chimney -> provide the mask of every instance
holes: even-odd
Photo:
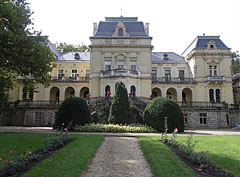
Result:
[[[97,31],[97,23],[93,23],[93,35],[95,35]]]
[[[149,34],[149,23],[145,23],[145,30],[147,34],[148,36]]]

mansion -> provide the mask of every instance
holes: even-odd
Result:
[[[89,52],[69,52],[62,55],[51,42],[47,43],[49,47],[54,54],[56,59],[55,64],[56,66],[50,74],[51,80],[49,87],[47,88],[40,84],[37,85],[37,92],[29,92],[21,84],[17,87],[9,92],[9,98],[11,102],[18,102],[19,106],[36,102],[41,103],[48,103],[47,106],[33,107],[20,107],[13,113],[9,112],[0,116],[0,125],[48,126],[54,123],[55,115],[57,111],[56,107],[51,107],[52,103],[58,105],[64,100],[72,96],[76,96],[84,98],[102,98],[115,95],[115,87],[118,82],[124,84],[128,91],[129,96],[141,99],[156,97],[167,97],[179,103],[182,109],[186,112],[185,123],[186,127],[198,128],[202,127],[215,128],[232,127],[238,122],[240,122],[240,115],[239,110],[232,109],[228,106],[235,104],[239,104],[239,93],[233,92],[231,69],[231,49],[225,45],[219,36],[197,36],[186,48],[181,55],[171,52],[152,52],[152,37],[149,36],[149,23],[139,22],[137,17],[106,17],[105,21],[101,21],[93,24],[93,34],[90,38]],[[234,87],[239,88],[239,77],[236,77]],[[11,119],[7,118],[10,114]]]
[[[52,81],[47,89],[38,84],[38,93],[27,93],[22,86],[10,92],[10,97],[11,101],[24,100],[28,97],[32,100],[64,100],[72,95],[75,96],[86,97],[87,93],[93,97],[106,96],[106,93],[110,91],[112,96],[114,96],[116,83],[120,82],[124,84],[128,91],[132,96],[145,97],[156,96],[167,97],[178,102],[225,102],[229,104],[233,103],[232,81],[231,70],[231,49],[226,46],[221,40],[219,36],[197,36],[181,55],[171,52],[152,52],[153,47],[151,43],[152,39],[149,35],[149,24],[138,21],[137,17],[106,17],[104,21],[100,21],[99,24],[94,23],[93,34],[90,38],[91,43],[90,48],[90,52],[70,52],[62,55],[49,41],[49,46],[56,57],[56,65],[51,74]]]

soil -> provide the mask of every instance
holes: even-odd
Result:
[[[25,174],[32,168],[39,164],[42,161],[50,157],[56,153],[58,151],[73,141],[75,140],[73,139],[71,139],[65,143],[61,146],[54,150],[45,152],[44,149],[40,149],[40,150],[33,153],[34,154],[40,155],[39,156],[39,158],[30,161],[30,159],[26,164],[26,165],[23,170],[16,172],[14,175],[10,173],[5,170],[0,170],[0,177],[21,177]],[[25,163],[24,161],[23,163]]]
[[[179,156],[180,159],[194,171],[194,172],[203,177],[234,177],[233,175],[228,173],[216,166],[209,163],[204,168],[200,168],[200,165],[195,163],[191,161],[179,150],[178,146],[173,146],[166,142],[162,142],[166,145],[178,156]]]

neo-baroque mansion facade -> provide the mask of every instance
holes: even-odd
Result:
[[[20,105],[27,101],[30,102],[41,103],[51,102],[59,103],[67,98],[71,96],[78,96],[89,99],[97,97],[105,97],[110,94],[114,97],[116,84],[120,83],[124,84],[128,91],[130,96],[138,98],[167,97],[179,103],[186,113],[185,122],[186,127],[195,127],[214,128],[231,127],[240,121],[239,115],[239,111],[230,105],[234,104],[231,69],[231,49],[225,45],[219,36],[197,36],[181,55],[171,52],[152,52],[153,47],[151,43],[152,39],[149,35],[149,24],[138,21],[138,17],[106,17],[105,21],[101,21],[93,24],[93,36],[90,37],[91,44],[89,47],[91,52],[70,52],[62,55],[49,41],[49,46],[56,57],[56,66],[50,74],[52,79],[49,87],[45,88],[41,85],[37,85],[38,89],[35,93],[26,92],[23,86],[10,91],[10,98],[12,102],[16,102]],[[18,115],[22,115],[21,121],[17,116],[11,115],[12,119],[8,124],[32,126],[36,125],[51,125],[54,121],[55,113],[57,109],[51,106],[41,107],[41,106],[29,108],[23,107],[16,109]],[[2,113],[2,122],[7,121]]]

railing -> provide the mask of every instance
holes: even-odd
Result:
[[[187,83],[185,84],[189,83],[193,83],[196,81],[192,78],[182,78],[178,77],[176,78],[170,77],[171,78],[166,77],[152,77],[152,83],[166,83],[168,84],[179,83],[177,84],[182,83]]]
[[[89,77],[87,76],[85,77],[53,77],[50,79],[54,82],[89,82]]]
[[[112,70],[100,71],[100,77],[110,77],[117,76],[115,77],[120,76],[131,76],[129,77],[133,76],[134,77],[139,76],[140,73],[139,72],[134,70],[120,69],[114,69]]]
[[[0,103],[0,109],[7,108],[59,108],[63,101],[47,101],[43,100],[39,101],[33,101],[30,100],[26,101],[20,101],[5,103]],[[204,109],[231,109],[238,110],[240,109],[240,105],[238,104],[231,104],[216,102],[210,102],[194,101],[192,102],[177,102],[181,108],[192,108],[199,109],[197,108]],[[111,105],[113,97],[93,97],[91,98],[85,99],[87,103],[90,107],[94,107],[97,104],[101,104],[105,105],[106,103]],[[130,100],[131,104],[142,110],[144,110],[147,105],[151,100],[150,98],[146,97],[129,97],[129,102]]]
[[[225,80],[225,76],[206,76],[205,79],[206,82],[224,82]]]

